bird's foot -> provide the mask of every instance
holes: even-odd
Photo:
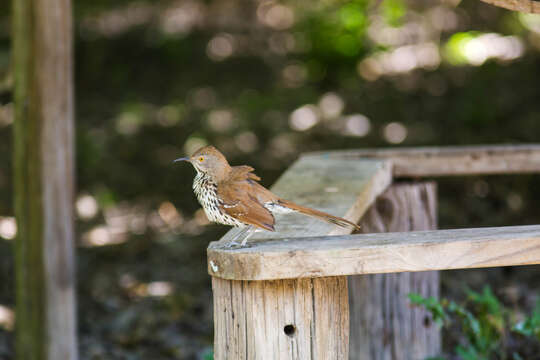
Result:
[[[229,249],[237,249],[241,248],[246,247],[247,243],[247,241],[253,234],[256,230],[253,226],[248,226],[243,228],[235,235],[231,241],[224,245],[224,248]],[[238,243],[236,240],[242,239],[243,238],[242,242]]]
[[[241,248],[245,245],[243,244],[241,244],[233,240],[224,245],[224,248],[229,249],[234,249]]]

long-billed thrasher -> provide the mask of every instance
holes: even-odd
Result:
[[[230,246],[235,245],[234,240],[244,235],[241,246],[245,245],[250,235],[259,228],[269,231],[275,231],[274,226],[275,220],[273,214],[297,212],[343,227],[359,228],[359,226],[345,219],[338,217],[282,199],[258,183],[260,178],[253,173],[253,168],[249,166],[230,166],[224,155],[213,146],[207,146],[198,150],[190,158],[178,158],[173,162],[184,161],[190,162],[194,167],[197,173],[193,183],[193,189],[209,220],[218,223],[243,228],[242,232],[230,242]]]

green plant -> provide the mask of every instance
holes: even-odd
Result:
[[[203,360],[212,360],[214,359],[214,355],[213,350],[210,349],[210,350],[205,351],[203,355]]]
[[[523,335],[529,340],[540,341],[540,300],[531,316],[513,326],[510,326],[510,312],[502,304],[489,287],[485,287],[482,292],[467,290],[467,298],[463,305],[446,299],[439,300],[433,297],[426,298],[414,293],[409,294],[409,298],[412,304],[422,306],[431,313],[434,321],[440,326],[456,328],[459,335],[458,345],[454,348],[455,355],[464,360],[512,359],[519,360],[523,358],[520,354],[521,348],[515,349],[507,344],[512,332]],[[435,359],[443,359],[439,357]]]
[[[538,299],[534,310],[530,317],[525,318],[524,320],[515,324],[512,330],[527,337],[534,337],[540,341],[540,299]]]

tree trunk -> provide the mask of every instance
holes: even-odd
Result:
[[[13,56],[15,88],[14,158],[15,210],[19,235],[14,243],[16,275],[16,359],[28,359],[71,360],[77,358],[76,339],[74,281],[73,220],[74,146],[72,56],[72,21],[70,0],[13,0]]]
[[[430,314],[418,307],[411,307],[407,295],[413,291],[427,297],[439,297],[439,274],[435,271],[427,272],[349,276],[350,317],[350,359],[371,360],[418,360],[439,354],[441,348],[440,331],[432,321]],[[376,202],[363,218],[361,224],[363,233],[386,232],[399,232],[419,230],[432,230],[437,228],[436,184],[428,182],[410,184],[402,183],[391,186],[383,195],[379,196]]]

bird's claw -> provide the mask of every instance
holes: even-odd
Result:
[[[224,245],[224,248],[229,249],[234,249],[244,247],[241,244],[233,240]]]

